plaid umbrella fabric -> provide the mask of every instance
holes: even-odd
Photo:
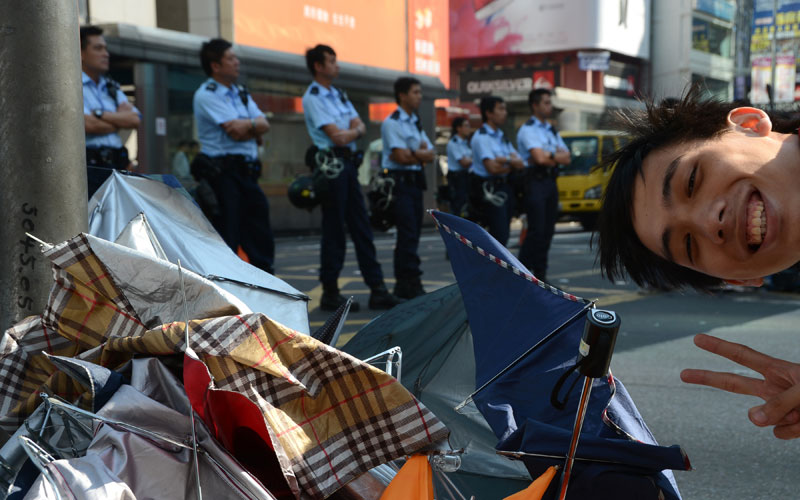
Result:
[[[189,321],[192,348],[209,368],[216,389],[241,392],[257,405],[263,414],[287,482],[300,486],[301,497],[324,498],[370,468],[442,441],[448,434],[446,427],[391,376],[348,355],[259,314],[244,314]],[[93,251],[94,237],[81,235],[46,251],[53,264],[55,283],[42,318],[29,318],[7,332],[0,344],[0,383],[6,389],[0,396],[0,424],[12,432],[36,406],[40,390],[45,385],[66,399],[75,400],[87,391],[56,371],[41,351],[63,356],[76,356],[114,369],[136,354],[169,355],[184,352],[183,321],[147,329],[148,318],[140,318],[113,279],[113,275]],[[153,259],[152,266],[165,266],[164,273],[175,272],[171,264]]]

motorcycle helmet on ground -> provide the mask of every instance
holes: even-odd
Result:
[[[314,180],[311,175],[298,175],[291,183],[288,188],[288,196],[289,200],[295,207],[311,211],[319,202],[314,185]]]

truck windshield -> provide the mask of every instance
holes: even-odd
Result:
[[[573,160],[567,165],[562,165],[559,170],[559,175],[585,175],[589,173],[592,167],[596,165],[598,160],[598,138],[589,136],[583,137],[565,137],[564,140],[569,150]]]

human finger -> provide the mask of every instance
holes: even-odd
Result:
[[[800,384],[797,384],[769,399],[762,405],[751,408],[748,413],[751,421],[756,425],[761,426],[776,425],[791,411],[800,406]]]
[[[681,372],[680,377],[683,382],[691,384],[708,386],[733,393],[756,396],[760,396],[763,388],[763,380],[730,373],[716,372],[708,370],[694,369],[686,369]]]
[[[773,433],[777,438],[786,440],[795,439],[800,437],[800,423],[797,423],[789,425],[781,425],[777,426],[773,429]]]
[[[754,370],[760,373],[763,373],[777,362],[782,362],[782,361],[759,352],[747,346],[727,341],[713,336],[703,334],[699,334],[694,337],[694,342],[697,347],[730,360],[736,363]]]

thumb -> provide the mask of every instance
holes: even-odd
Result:
[[[800,406],[800,383],[777,395],[762,405],[751,408],[748,413],[750,419],[755,425],[760,426],[776,425],[792,410]]]

